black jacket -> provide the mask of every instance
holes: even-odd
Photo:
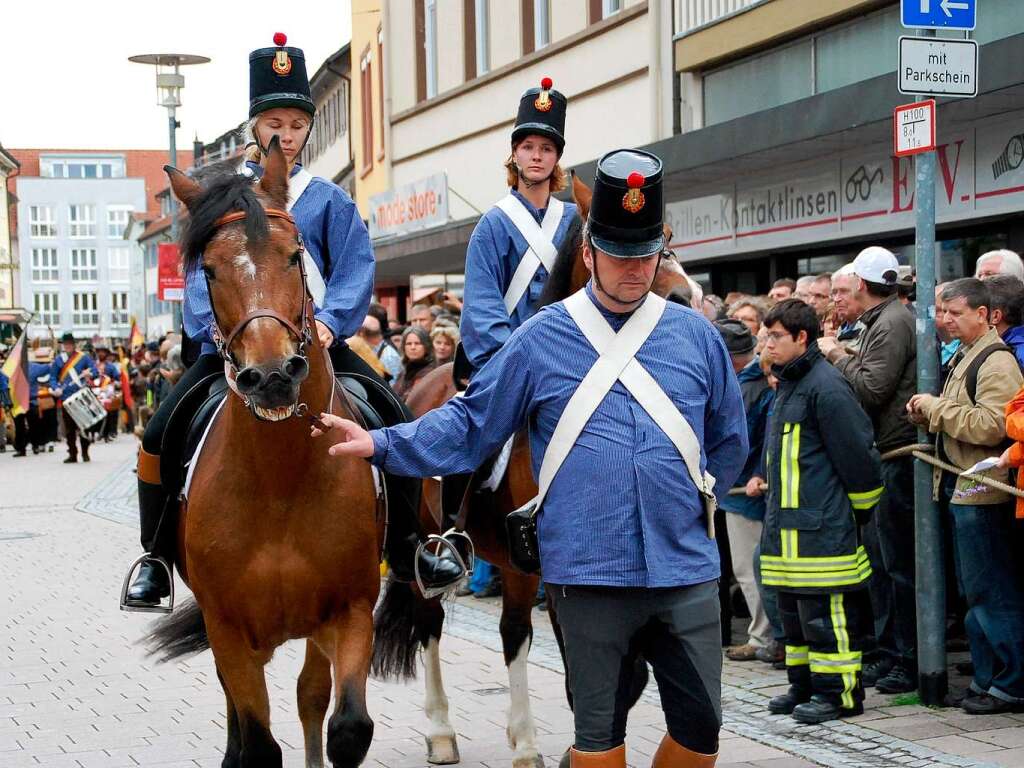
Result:
[[[780,381],[767,439],[767,506],[761,545],[762,583],[788,591],[837,592],[858,588],[871,574],[871,565],[859,538],[855,512],[870,512],[882,495],[879,455],[873,444],[872,424],[860,406],[848,382],[822,356],[816,343],[812,343],[805,354],[787,365],[773,369]]]

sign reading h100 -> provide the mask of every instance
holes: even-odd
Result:
[[[898,88],[901,93],[917,95],[935,95],[973,97],[978,94],[978,44],[972,40],[955,40],[901,36],[899,42]]]

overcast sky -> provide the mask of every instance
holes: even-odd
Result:
[[[154,67],[127,62],[128,56],[149,53],[181,53],[208,56],[212,63],[184,68],[185,84],[178,113],[177,148],[190,152],[194,134],[207,143],[248,117],[248,53],[258,47],[271,46],[274,31],[286,32],[289,45],[303,48],[310,78],[324,60],[350,40],[351,17],[350,0],[293,0],[287,3],[250,0],[242,4],[203,0],[181,0],[165,3],[114,0],[91,2],[65,0],[33,0],[3,3],[2,66],[0,70],[0,144],[8,148],[159,149],[168,147],[167,109],[157,105]]]

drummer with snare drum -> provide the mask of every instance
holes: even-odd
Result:
[[[60,339],[62,350],[55,358],[50,369],[53,394],[64,401],[84,387],[89,387],[94,379],[99,377],[99,372],[95,363],[90,356],[77,349],[73,334],[66,332]],[[63,423],[68,446],[69,454],[63,463],[78,463],[78,450],[76,444],[76,435],[81,443],[82,460],[87,463],[90,459],[89,454],[90,442],[85,433],[80,431],[76,423],[66,411],[62,411]]]

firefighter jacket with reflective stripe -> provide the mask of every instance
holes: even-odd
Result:
[[[848,591],[860,586],[871,574],[871,565],[859,538],[855,511],[870,511],[878,502],[882,493],[879,455],[873,444],[873,428],[849,384],[823,357],[814,341],[803,356],[773,371],[780,380],[767,439],[768,492],[761,546],[761,567],[763,584],[786,590],[818,593]]]

